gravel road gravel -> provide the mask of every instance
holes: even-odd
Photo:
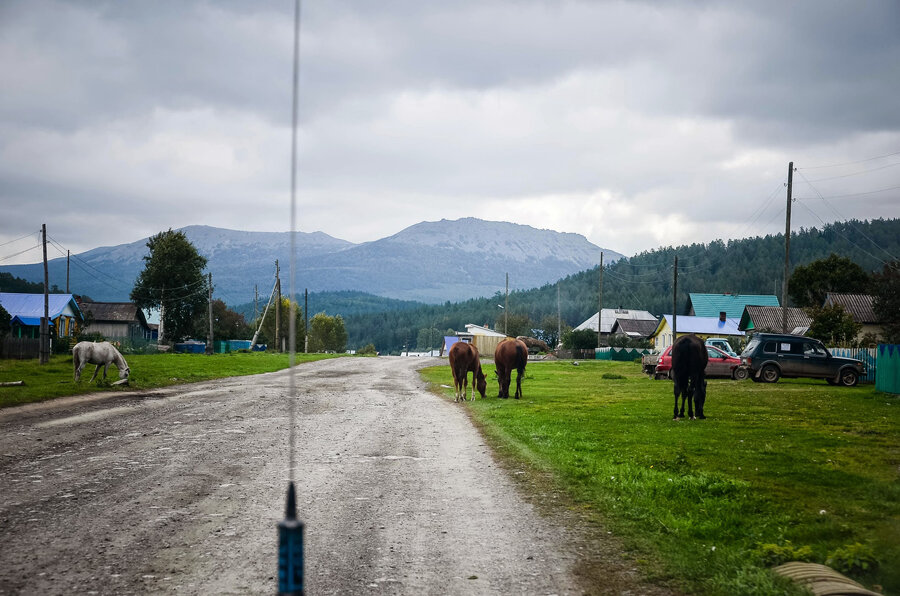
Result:
[[[282,517],[288,473],[288,372],[282,372],[138,392],[91,394],[0,411],[0,594],[273,594],[276,590],[276,524]],[[513,594],[646,593],[628,565],[610,562],[609,584],[576,572],[585,561],[585,543],[562,524],[551,523],[532,506],[498,463],[466,416],[465,406],[429,393],[415,369],[441,360],[383,357],[332,359],[296,367],[298,514],[306,525],[306,582],[308,594]]]

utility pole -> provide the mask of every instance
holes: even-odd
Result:
[[[276,289],[275,332],[275,351],[281,351],[280,336],[281,312],[281,292],[280,279],[279,275],[280,273],[278,259],[275,263],[276,267],[276,283],[275,287]]]
[[[304,332],[304,353],[308,353],[309,320],[308,313],[308,287],[305,290],[304,317],[305,317]]]
[[[678,266],[677,253],[674,258],[674,266],[673,289],[673,345],[677,337],[677,288]]]
[[[784,274],[782,288],[782,333],[787,333],[787,307],[788,285],[789,272],[790,226],[792,199],[792,185],[793,163],[790,161],[788,171],[787,194],[786,212],[785,247]]]
[[[49,282],[47,252],[47,241],[46,224],[42,224],[43,263],[44,277],[44,308],[40,323],[40,364],[45,364],[49,363],[50,346],[49,327]]]
[[[508,309],[509,287],[509,275],[507,271],[506,276],[506,293],[504,311],[504,334],[508,336]]]
[[[557,311],[558,316],[557,319],[558,321],[557,338],[556,346],[554,346],[554,350],[561,342],[561,318],[560,295],[560,286],[558,280],[557,285]]]
[[[598,321],[597,344],[598,350],[601,346],[602,320],[602,305],[603,265],[604,253],[601,252],[599,271],[598,303]]]
[[[212,355],[214,351],[213,315],[212,298],[212,281],[211,272],[208,275],[208,303],[209,325],[208,342],[207,340],[206,353],[208,355]]]
[[[165,288],[162,288],[161,291],[160,308],[159,321],[157,343],[159,344],[164,343],[164,330],[165,308]]]
[[[254,286],[254,320],[258,320],[259,316],[258,301],[258,286],[256,283]]]
[[[71,251],[67,250],[67,262],[66,285],[66,294],[70,293],[70,252]]]

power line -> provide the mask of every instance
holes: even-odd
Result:
[[[821,182],[850,177],[869,173],[893,167],[900,166],[900,162],[893,163],[866,170],[859,171],[841,175],[834,176],[826,178],[817,179],[810,182]]]
[[[15,253],[8,255],[4,257],[0,257],[0,261],[4,261],[26,253],[37,248],[41,248],[41,244],[40,243],[31,247]]]
[[[893,153],[872,157],[856,161],[836,164],[813,166],[809,166],[802,168],[797,168],[797,170],[805,170],[816,169],[833,168],[842,167],[850,165],[854,165],[867,162],[894,156],[900,155],[900,151]]]
[[[13,240],[0,244],[0,247],[17,242],[24,239],[36,234],[38,235],[41,233],[40,230],[36,232],[32,232],[14,240]]]
[[[803,200],[824,199],[847,198],[874,194],[900,189],[900,186],[894,186],[881,189],[856,193],[851,193],[839,195],[832,195],[827,197],[823,196],[815,197],[798,197],[794,200]]]

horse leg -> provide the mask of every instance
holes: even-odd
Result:
[[[674,381],[674,403],[673,420],[679,420],[678,400],[681,393],[681,389],[677,376]],[[683,402],[681,416],[683,417],[684,414],[683,409]]]
[[[89,383],[94,381],[97,376],[102,365],[103,364],[98,364],[95,369],[94,373],[89,381]]]
[[[517,372],[516,385],[516,390],[515,399],[520,399],[522,396],[521,384],[522,370],[518,368]]]
[[[706,380],[704,379],[699,381],[695,393],[695,399],[696,419],[705,419],[704,410],[706,391]]]

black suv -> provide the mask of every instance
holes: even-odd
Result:
[[[821,341],[808,337],[785,334],[757,333],[752,338],[741,355],[742,364],[748,367],[752,381],[774,383],[781,377],[790,378],[802,377],[823,378],[830,384],[851,387],[856,385],[860,376],[865,376],[866,372],[864,363],[855,359],[832,356]]]

